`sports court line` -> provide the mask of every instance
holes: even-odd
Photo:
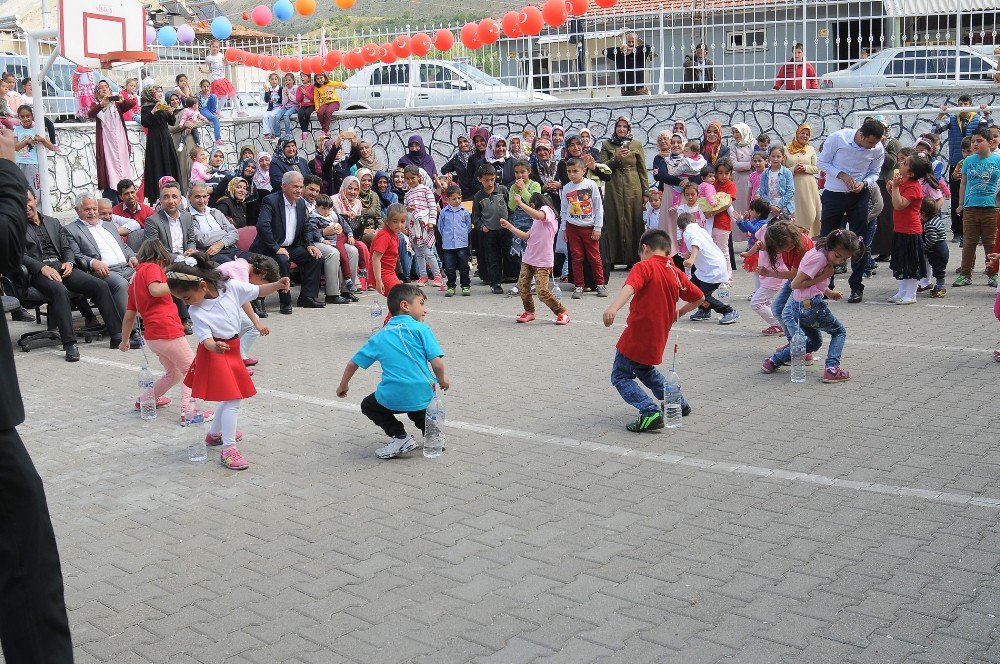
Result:
[[[695,457],[674,451],[649,452],[618,445],[611,445],[573,438],[554,436],[527,431],[457,420],[446,420],[445,424],[447,428],[533,443],[638,459],[642,461],[674,466],[688,467],[711,473],[745,475],[769,478],[792,482],[830,487],[864,493],[871,493],[950,504],[979,506],[1000,511],[1000,499],[980,497],[969,494],[931,490],[888,484],[848,480],[816,474]],[[272,389],[259,389],[258,393],[284,400],[309,404],[350,413],[360,413],[360,406],[354,403]],[[116,361],[82,356],[81,362],[138,372],[141,367]],[[63,351],[53,350],[52,354],[60,355]]]

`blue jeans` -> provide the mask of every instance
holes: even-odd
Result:
[[[213,126],[215,141],[221,141],[221,133],[220,124],[218,116],[207,109],[200,110],[201,115],[207,119],[212,123]]]
[[[273,133],[276,136],[281,135],[280,128],[283,121],[286,128],[285,134],[291,135],[292,131],[290,118],[297,112],[295,108],[284,108],[276,109],[274,118]]]
[[[771,310],[774,317],[780,321],[784,322],[784,311],[791,295],[791,280],[787,280],[779,291],[777,295],[772,301]],[[784,328],[786,337],[790,342],[791,333],[786,325]]]
[[[469,253],[468,247],[461,247],[453,249],[443,249],[444,269],[447,279],[447,287],[453,290],[456,286],[456,272],[460,275],[461,285],[463,288],[471,286],[470,272]]]
[[[650,415],[659,411],[664,396],[664,377],[656,367],[637,363],[623,356],[620,352],[616,351],[611,374],[611,382],[625,401],[639,410],[642,415]],[[656,401],[638,386],[636,378],[651,391]],[[688,403],[682,394],[681,399],[682,408],[686,407]]]
[[[846,339],[846,329],[830,310],[822,295],[817,295],[805,302],[790,301],[785,309],[784,323],[789,335],[793,335],[800,327],[807,338],[806,352],[815,352],[823,346],[821,332],[826,332],[832,335],[825,362],[826,369],[840,367],[841,356]],[[771,361],[778,365],[789,364],[791,360],[791,350],[790,346],[773,354]],[[809,306],[805,306],[807,301]]]
[[[407,250],[405,241],[403,235],[399,233],[399,262],[403,281],[409,281],[413,265],[413,256]]]

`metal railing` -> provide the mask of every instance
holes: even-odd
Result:
[[[505,85],[529,92],[521,98],[617,96],[622,93],[618,72],[612,59],[627,33],[635,33],[639,44],[652,48],[649,58],[640,58],[635,67],[640,83],[651,95],[679,92],[694,70],[684,64],[701,43],[708,61],[698,72],[711,72],[711,88],[720,91],[763,91],[776,87],[779,70],[788,64],[795,45],[801,43],[807,75],[796,65],[782,87],[842,87],[879,87],[992,85],[997,70],[995,53],[1000,12],[999,0],[899,0],[835,2],[765,0],[737,3],[720,0],[692,0],[688,2],[652,3],[630,13],[596,8],[534,38],[505,38],[476,50],[467,50],[457,38],[461,25],[414,25],[339,33],[317,34],[249,41],[231,40],[225,44],[251,52],[281,56],[317,55],[324,48],[344,51],[370,43],[387,44],[398,34],[425,32],[432,36],[438,28],[450,28],[456,35],[455,47],[446,54],[433,50],[424,58],[411,58],[375,68],[362,76],[341,67],[330,74],[339,81],[355,76],[344,107],[415,106],[436,104],[447,94],[447,103],[464,103],[455,96],[466,92],[470,102],[487,101],[480,94],[487,79],[428,61],[465,62]],[[145,68],[163,88],[172,88],[175,75],[183,72],[196,86],[207,49],[207,41],[185,46],[153,47],[160,59]],[[239,90],[261,92],[268,72],[243,66],[230,66],[230,76]],[[128,72],[116,71],[110,76],[122,82]],[[992,4],[999,9],[981,9]]]

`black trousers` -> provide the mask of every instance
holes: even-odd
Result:
[[[406,432],[403,424],[394,416],[404,411],[393,411],[383,406],[377,401],[374,392],[363,399],[360,405],[362,413],[383,430],[389,437],[403,437]],[[404,413],[419,429],[423,435],[425,428],[425,410],[421,410]]]
[[[867,218],[869,198],[869,192],[866,187],[859,193],[824,191],[822,197],[821,236],[825,236],[834,230],[843,228],[846,220],[847,227],[860,238],[865,237],[867,230]],[[862,241],[859,256],[851,258],[851,272],[848,282],[852,292],[863,292],[864,288],[862,280],[863,272],[868,260],[866,243]],[[831,277],[830,287],[833,288],[834,281]]]
[[[16,430],[0,430],[0,599],[0,639],[5,660],[10,663],[43,664],[73,663],[71,638],[64,598],[63,581],[58,551],[41,480]]]
[[[216,254],[210,257],[210,259],[217,264],[220,264],[233,261],[238,258],[242,258],[249,261],[254,255],[235,246],[231,247],[225,247]]]
[[[285,277],[290,275],[290,263],[295,262],[298,267],[301,280],[300,297],[308,297],[317,298],[319,293],[321,272],[323,263],[321,259],[314,258],[308,251],[306,247],[296,246],[292,247],[285,247],[288,252],[288,256],[277,254],[272,257],[278,262],[280,276]],[[279,302],[286,305],[291,303],[291,292],[279,291]]]
[[[39,273],[31,277],[29,283],[51,301],[49,308],[60,335],[63,346],[77,341],[72,323],[72,305],[70,301],[71,293],[82,295],[89,299],[93,299],[101,314],[109,335],[112,339],[120,337],[123,312],[118,311],[107,282],[79,269],[74,269],[68,277],[64,277],[61,282],[51,280]],[[58,269],[58,264],[53,263],[49,265]]]
[[[702,290],[705,300],[701,308],[708,309],[724,315],[734,311],[732,307],[724,302],[714,297],[714,293],[719,287],[721,283],[707,283],[700,280],[695,273],[691,278],[691,282],[701,290]]]
[[[925,254],[931,266],[932,274],[936,281],[944,281],[949,256],[949,249],[946,240],[939,240],[929,248],[925,247]]]
[[[510,233],[502,229],[479,233],[479,263],[480,277],[492,286],[502,285],[503,277],[502,267],[504,249],[510,245]]]

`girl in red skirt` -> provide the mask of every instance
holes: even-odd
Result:
[[[290,288],[290,280],[285,277],[276,282],[259,286],[229,279],[217,271],[204,253],[196,252],[171,266],[166,278],[171,294],[187,304],[199,344],[195,359],[183,382],[191,388],[193,398],[220,402],[206,438],[206,445],[222,445],[221,464],[236,471],[246,469],[249,465],[234,445],[241,436],[236,429],[240,401],[257,393],[240,353],[239,338],[242,304]]]
[[[198,67],[201,73],[208,74],[211,81],[210,89],[212,94],[215,94],[219,101],[219,112],[227,103],[231,111],[236,110],[240,117],[245,117],[247,113],[243,109],[236,90],[233,85],[225,75],[225,63],[224,56],[221,52],[221,41],[213,40],[210,44],[210,53],[205,57],[206,67]]]

